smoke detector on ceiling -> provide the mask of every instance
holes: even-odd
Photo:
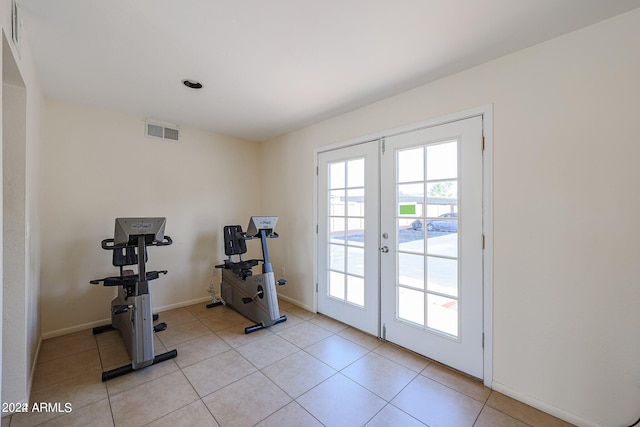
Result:
[[[163,124],[155,122],[145,121],[145,136],[152,138],[162,139],[177,142],[179,141],[180,134],[179,129],[177,125],[171,125]]]

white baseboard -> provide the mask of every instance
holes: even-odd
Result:
[[[296,300],[281,294],[278,294],[278,298],[304,309],[311,312],[314,312],[312,308]]]
[[[70,327],[48,332],[42,334],[41,340],[44,340],[77,332],[86,330],[95,327],[110,324],[112,320],[109,318],[99,320]],[[208,296],[177,303],[154,308],[153,311],[158,313],[199,303],[210,302],[212,297]]]
[[[522,393],[515,390],[505,385],[495,381],[492,384],[492,389],[535,408],[575,425],[583,427],[601,427],[600,425],[582,418],[576,415],[548,403]]]
[[[29,381],[28,384],[28,390],[27,388],[28,397],[29,395],[30,397],[33,384],[37,363],[39,359],[39,354],[40,352],[43,339],[41,336],[38,341],[37,347],[35,352],[35,356],[32,363]]]
[[[106,318],[100,320],[82,324],[70,327],[52,331],[46,332],[42,334],[41,339],[44,340],[61,336],[90,329],[94,327],[110,324],[111,320],[110,318]]]
[[[180,308],[191,305],[201,303],[205,303],[211,302],[212,299],[211,296],[207,296],[178,303],[154,308],[153,312],[161,312],[170,310]]]

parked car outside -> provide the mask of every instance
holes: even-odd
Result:
[[[458,226],[457,213],[453,212],[454,213],[446,213],[441,215],[436,219],[432,219],[426,220],[426,229],[429,231],[438,231],[457,232]],[[421,219],[417,219],[412,222],[411,226],[413,230],[418,230],[422,229],[423,225]]]

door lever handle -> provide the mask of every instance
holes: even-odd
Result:
[[[381,253],[388,253],[389,251],[388,245],[387,247],[386,245],[384,246],[379,249]]]

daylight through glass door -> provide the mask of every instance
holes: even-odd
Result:
[[[397,284],[397,319],[456,339],[459,335],[459,325],[458,300],[459,296],[458,249],[458,140],[449,140],[397,151],[396,162],[397,178],[396,182]]]
[[[365,305],[364,261],[365,211],[365,180],[364,157],[348,160],[329,163],[329,198],[328,257],[329,261],[328,270],[328,284],[327,291],[329,296],[338,300],[361,307]]]

